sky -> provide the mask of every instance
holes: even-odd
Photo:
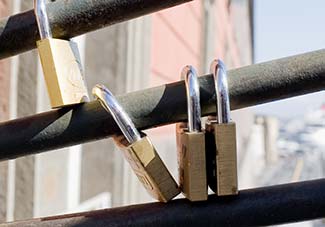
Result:
[[[255,0],[255,16],[254,26],[255,38],[255,63],[262,62],[284,57],[321,49],[325,48],[325,29],[324,25],[325,19],[325,0],[312,0],[308,1],[304,0]],[[262,114],[271,115],[284,118],[288,118],[305,115],[304,113],[318,107],[325,102],[325,92],[321,92],[296,98],[289,99],[282,101],[265,104],[254,108],[255,112]]]

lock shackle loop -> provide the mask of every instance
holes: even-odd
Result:
[[[44,39],[52,38],[52,34],[46,8],[46,0],[34,0],[34,11],[38,27],[39,31],[40,38],[43,40]]]
[[[120,104],[118,102],[111,92],[103,85],[98,84],[93,88],[92,92],[96,99],[98,99],[104,108],[109,112],[110,112],[113,118],[119,127],[121,131],[129,143],[132,144],[140,140],[141,140],[141,136],[139,132],[136,128],[132,121]]]
[[[188,121],[188,125],[187,127],[189,132],[201,132],[201,116],[200,95],[200,88],[198,79],[198,75],[194,67],[190,66],[187,66],[183,68],[181,76],[185,81],[186,92],[187,96],[187,103]]]
[[[219,60],[214,60],[211,64],[211,73],[213,74],[215,86],[216,94],[217,106],[216,104],[217,110],[217,115],[218,123],[221,124],[228,123],[231,121],[230,114],[230,103],[229,96],[228,83],[226,67],[222,61],[218,59]]]

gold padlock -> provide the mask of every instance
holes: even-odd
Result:
[[[133,170],[142,184],[152,197],[162,202],[167,202],[179,194],[180,191],[176,182],[159,156],[148,137],[144,134],[140,135],[139,131],[135,127],[133,123],[129,117],[118,103],[117,101],[110,91],[102,85],[96,85],[93,90],[93,94],[99,99],[104,108],[111,114],[122,132],[124,136],[116,137],[116,142],[122,149],[125,157],[130,164]]]
[[[82,70],[81,62],[77,44],[71,41],[52,38],[52,35],[46,10],[46,0],[34,0],[34,9],[41,40],[37,41],[37,46],[40,57],[49,96],[52,108],[57,108],[89,101],[88,93]]]
[[[205,150],[205,136],[201,126],[201,118],[200,95],[198,77],[195,69],[191,66],[186,66],[182,72],[182,76],[185,80],[186,91],[187,95],[188,115],[188,124],[180,123],[176,124],[176,132],[179,174],[179,181],[181,189],[186,198],[192,201],[202,201],[207,200],[208,195],[207,192],[206,159]]]
[[[211,72],[214,76],[216,92],[217,108],[217,119],[208,119],[206,126],[206,142],[207,154],[209,162],[208,167],[208,183],[211,189],[219,195],[219,196],[234,195],[238,194],[237,163],[236,138],[236,126],[234,122],[231,122],[230,115],[230,104],[228,90],[228,85],[226,69],[222,61],[216,60],[211,63]]]

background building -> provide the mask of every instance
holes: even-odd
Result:
[[[248,0],[199,0],[144,17],[107,28],[77,38],[85,69],[89,90],[97,83],[104,83],[115,95],[179,80],[181,69],[188,64],[195,66],[201,75],[208,72],[210,63],[214,58],[222,58],[230,69],[250,64],[253,60],[252,3]],[[9,221],[56,214],[123,205],[151,201],[126,162],[111,140],[108,139],[96,142],[23,158],[12,161],[0,163],[0,221]],[[13,119],[49,110],[50,108],[37,52],[36,50],[0,62],[0,120]],[[259,129],[254,126],[254,117],[250,110],[240,110],[232,114],[238,126],[238,143],[240,178],[240,187],[248,187],[254,185],[254,173],[259,169],[250,165],[255,160],[263,159],[263,149],[256,143],[264,134],[255,133]],[[177,173],[174,125],[147,131],[158,151],[177,180]],[[2,17],[32,8],[33,0],[0,0],[0,13]]]

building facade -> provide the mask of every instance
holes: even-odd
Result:
[[[251,0],[198,0],[137,19],[112,26],[77,38],[83,62],[87,82],[89,90],[97,83],[105,84],[115,95],[180,80],[180,73],[183,67],[189,64],[193,65],[201,75],[208,73],[210,62],[216,57],[224,60],[229,69],[251,64],[253,59],[252,16]],[[121,154],[110,139],[86,144],[60,150],[0,163],[0,222],[25,219],[56,214],[119,206],[152,201],[140,184]],[[49,110],[49,103],[37,52],[34,50],[0,62],[0,120],[13,119]],[[147,131],[162,158],[177,180],[177,175],[175,126],[171,125]],[[241,110],[233,113],[233,119],[237,122],[240,169],[247,163],[245,156],[250,139],[253,116],[249,110]],[[0,0],[0,15],[3,17],[32,8],[33,0]]]

